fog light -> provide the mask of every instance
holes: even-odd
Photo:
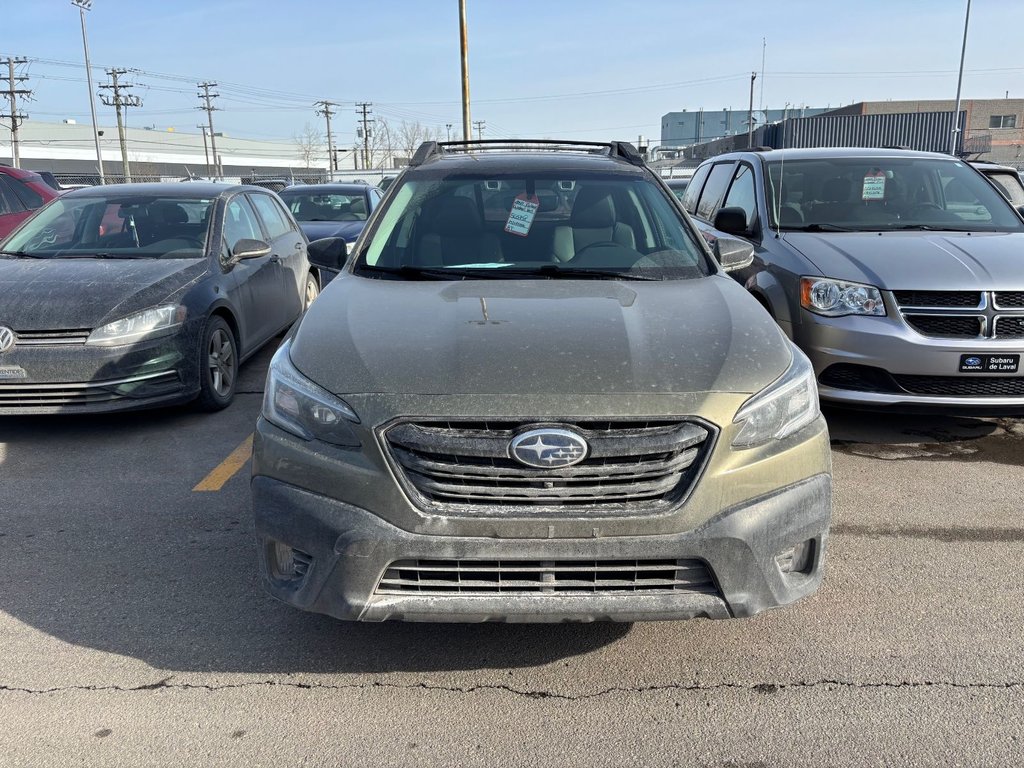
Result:
[[[782,573],[798,573],[805,574],[809,572],[813,563],[815,546],[815,539],[808,539],[801,543],[785,550],[776,556],[776,561]]]
[[[304,577],[308,570],[313,559],[310,555],[280,542],[274,541],[268,543],[268,556],[271,574],[275,579],[292,580]]]

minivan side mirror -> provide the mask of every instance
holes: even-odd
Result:
[[[1017,206],[1017,210],[1024,218],[1024,205],[1019,205],[1021,206]]]
[[[712,224],[715,229],[730,234],[744,237],[748,237],[752,234],[747,226],[747,214],[741,207],[726,207],[721,209],[716,213]]]
[[[237,241],[232,248],[232,256],[235,261],[258,258],[269,255],[272,249],[269,244],[261,240],[244,238]]]
[[[753,245],[744,240],[728,237],[718,237],[713,245],[717,259],[724,270],[728,272],[744,268],[752,264],[755,252]]]
[[[347,259],[347,243],[343,238],[333,237],[316,240],[308,244],[308,257],[311,264],[317,267],[334,271],[341,271]]]

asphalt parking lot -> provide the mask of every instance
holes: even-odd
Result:
[[[835,512],[825,585],[816,596],[794,606],[744,621],[594,625],[356,625],[295,611],[264,596],[257,586],[246,456],[270,350],[243,367],[242,393],[230,409],[208,417],[185,409],[98,418],[6,418],[0,425],[0,765],[246,765],[273,761],[281,765],[667,765],[732,766],[1018,764],[1024,751],[1024,599],[1021,497],[1024,474],[1024,420],[910,417],[829,412],[834,444]]]

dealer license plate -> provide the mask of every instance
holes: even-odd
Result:
[[[967,354],[960,357],[959,371],[963,373],[1000,373],[1005,374],[1019,372],[1020,354]]]
[[[5,380],[25,379],[27,375],[25,370],[19,366],[0,366],[0,381]]]

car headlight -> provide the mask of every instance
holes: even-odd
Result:
[[[360,447],[360,442],[349,424],[359,423],[359,418],[350,406],[339,398],[318,386],[300,373],[291,362],[289,354],[290,340],[282,344],[273,357],[268,372],[262,410],[263,417],[269,422],[294,435],[307,441],[315,439],[342,447]]]
[[[182,325],[188,312],[184,306],[169,305],[149,309],[104,325],[92,331],[85,343],[89,345],[111,346],[128,344],[173,333]]]
[[[802,277],[801,282],[801,306],[814,313],[830,317],[853,315],[886,316],[886,312],[880,291],[874,286],[825,278]]]
[[[813,421],[820,413],[817,389],[812,366],[806,356],[794,346],[792,363],[787,371],[778,379],[759,393],[750,398],[737,413],[733,423],[742,425],[732,441],[732,446],[738,448],[749,448],[787,437]]]

